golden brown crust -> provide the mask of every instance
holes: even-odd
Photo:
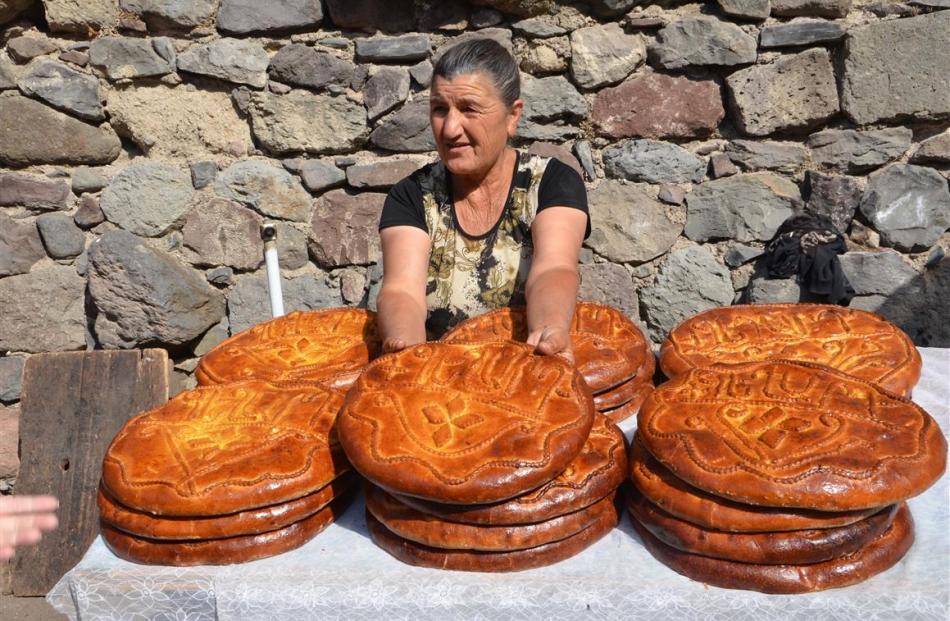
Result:
[[[893,521],[898,505],[885,508],[868,518],[843,527],[766,533],[734,533],[705,529],[667,514],[634,490],[628,502],[628,511],[660,541],[681,551],[708,557],[747,563],[774,565],[793,565],[817,563],[853,553],[879,536],[888,529]]]
[[[638,490],[651,502],[669,514],[707,529],[734,532],[768,532],[831,528],[848,525],[873,515],[877,508],[843,512],[825,512],[764,507],[738,503],[711,494],[689,485],[675,476],[647,452],[636,433],[630,449],[630,478]]]
[[[426,343],[381,357],[368,366],[346,398],[338,420],[339,438],[351,462],[365,477],[392,493],[416,496],[442,502],[465,504],[498,502],[524,493],[552,479],[578,455],[588,435],[595,415],[589,391],[578,373],[559,357],[534,355],[530,346],[511,342],[487,342],[478,344]]]
[[[606,411],[616,409],[634,400],[639,400],[640,404],[644,400],[647,394],[652,391],[654,387],[652,381],[638,377],[626,382],[614,388],[602,393],[593,395],[593,400],[595,408],[599,411]]]
[[[638,432],[646,449],[679,478],[714,495],[749,504],[833,511],[845,511],[890,505],[922,492],[940,477],[946,466],[947,442],[935,421],[920,407],[873,384],[820,365],[782,361],[771,361],[693,370],[664,384],[649,397],[638,415]]]
[[[444,550],[423,545],[403,539],[392,533],[368,512],[366,517],[371,537],[378,546],[396,558],[407,564],[418,566],[461,571],[502,572],[518,571],[550,565],[580,553],[615,527],[620,516],[614,506],[612,511],[606,512],[594,523],[573,536],[537,547],[509,552],[486,552],[463,550]]]
[[[619,423],[637,414],[642,406],[643,402],[651,395],[655,387],[651,384],[642,384],[640,393],[633,399],[621,406],[616,408],[601,411],[612,423]]]
[[[503,552],[532,548],[567,538],[591,526],[606,512],[615,512],[615,492],[584,509],[568,514],[530,524],[483,526],[445,521],[407,506],[376,486],[366,485],[366,506],[368,511],[391,532],[400,537],[423,545],[441,549]]]
[[[273,556],[300,547],[328,526],[342,514],[352,497],[352,493],[339,498],[325,508],[302,520],[283,528],[265,533],[220,539],[183,541],[146,539],[127,534],[104,523],[101,524],[101,533],[106,544],[120,558],[141,564],[181,566],[236,564]]]
[[[103,459],[102,484],[121,505],[156,515],[222,515],[289,501],[319,490],[350,468],[332,430],[343,398],[339,392],[312,384],[249,381],[186,391],[158,408],[132,418],[114,438]]]
[[[352,308],[335,308],[300,312],[296,312],[261,323],[224,341],[203,356],[195,373],[200,385],[212,385],[251,379],[278,381],[315,381],[332,388],[346,389],[355,381],[363,367],[380,353],[381,346],[376,324],[375,314],[370,311]]]
[[[481,505],[452,505],[428,501],[408,496],[397,496],[400,501],[420,511],[448,521],[484,525],[528,524],[550,519],[580,510],[598,501],[616,489],[626,477],[627,461],[625,440],[622,431],[602,415],[597,414],[587,440],[581,451],[557,477],[538,488],[499,504]]]
[[[833,305],[811,304],[773,304],[769,305],[747,305],[717,308],[696,315],[678,325],[661,348],[660,361],[664,373],[671,379],[692,369],[721,363],[730,364],[752,362],[768,359],[785,359],[824,364],[865,380],[874,382],[893,392],[907,396],[919,379],[922,363],[919,353],[907,335],[893,324],[872,313]]]
[[[693,580],[723,588],[750,590],[775,594],[805,593],[843,587],[861,582],[890,568],[901,559],[913,543],[914,535],[913,521],[906,504],[902,504],[891,527],[882,535],[856,552],[837,559],[806,565],[767,565],[726,561],[683,552],[661,542],[632,516],[631,521],[647,550],[658,560],[677,572]]]
[[[637,326],[615,308],[590,302],[581,301],[576,304],[571,330],[576,366],[594,394],[604,392],[634,378],[652,378],[655,367],[655,360],[649,343]],[[472,318],[462,322],[442,337],[444,342],[473,342],[502,340],[525,341],[528,335],[525,309],[504,307]]]
[[[344,474],[320,490],[292,501],[222,516],[202,517],[163,517],[152,515],[122,506],[109,496],[101,485],[98,491],[97,500],[101,521],[114,528],[138,537],[163,540],[215,539],[263,533],[280,529],[310,516],[327,506],[332,500],[351,489],[356,479],[354,472]]]

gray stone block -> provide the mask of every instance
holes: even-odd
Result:
[[[98,79],[91,75],[77,70],[63,63],[52,60],[42,60],[31,64],[18,83],[20,90],[27,94],[40,98],[54,107],[84,119],[94,121],[101,121],[105,117],[100,97]]]
[[[12,91],[0,93],[0,164],[23,166],[39,164],[106,164],[116,159],[121,151],[121,143],[115,131],[107,124],[97,127],[93,126]],[[23,124],[22,119],[31,119],[30,124]]]
[[[267,71],[269,63],[269,57],[261,44],[252,41],[228,38],[222,38],[208,44],[194,45],[178,55],[177,64],[179,70],[220,79],[234,83],[245,84],[259,88],[263,88],[267,81]]]
[[[73,193],[77,195],[81,195],[87,193],[94,193],[100,191],[108,185],[109,179],[104,175],[89,167],[81,166],[72,171],[71,185]]]
[[[657,42],[649,47],[649,56],[651,63],[666,69],[679,69],[689,66],[732,66],[753,63],[756,59],[756,40],[734,24],[722,21],[710,16],[683,17],[658,32]]]
[[[679,146],[669,143],[643,139],[645,140],[628,140],[603,150],[603,157],[605,174],[609,177],[652,183],[676,183],[699,182],[703,178],[706,165],[702,160]]]
[[[808,194],[806,205],[806,211],[830,218],[837,232],[846,233],[862,197],[862,189],[856,178],[837,175],[830,175],[811,170],[806,172],[806,186]]]
[[[296,178],[285,170],[262,160],[244,160],[233,164],[219,174],[214,185],[214,192],[219,196],[236,201],[266,216],[301,222],[309,220],[311,205],[311,197]]]
[[[110,80],[140,78],[165,75],[173,72],[175,67],[174,48],[167,38],[142,39],[125,37],[107,36],[93,40],[89,50],[91,64],[102,69]]]
[[[190,168],[192,184],[195,189],[201,189],[211,184],[214,180],[218,172],[218,166],[215,161],[207,160],[203,160],[191,163]]]
[[[19,400],[21,391],[23,368],[26,360],[26,356],[9,355],[4,357],[0,357],[0,402],[9,403]]]
[[[233,34],[246,34],[258,32],[268,32],[309,28],[319,25],[323,18],[322,3],[318,0],[271,0],[267,2],[256,0],[221,0],[216,19],[216,27],[223,32]]]
[[[902,19],[882,21],[850,30],[842,52],[843,61],[841,79],[842,109],[854,122],[862,125],[876,122],[912,118],[919,120],[950,118],[950,76],[950,45],[939,45],[940,41],[946,42],[950,26],[950,12],[938,11],[930,14]]]
[[[892,296],[912,284],[919,275],[917,271],[902,259],[898,252],[891,250],[884,250],[876,252],[862,252],[850,251],[840,256],[839,259],[842,270],[854,289],[856,295],[877,295]]]
[[[89,293],[97,311],[95,329],[98,342],[105,347],[126,348],[152,344],[176,345],[192,341],[221,320],[225,312],[224,296],[208,284],[201,274],[184,265],[169,254],[151,248],[141,239],[125,231],[110,231],[94,241],[89,250]]]
[[[734,292],[728,269],[716,260],[708,250],[699,246],[688,246],[669,253],[659,269],[654,284],[639,291],[641,303],[653,342],[662,342],[673,328],[682,321],[700,312],[721,306],[729,305],[733,300]]]
[[[0,211],[0,278],[29,272],[31,267],[46,256],[36,225],[31,221],[19,222]]]
[[[32,353],[79,350],[86,347],[84,300],[86,280],[78,275],[72,266],[55,265],[42,269],[38,269],[26,274],[15,275],[0,279],[0,332],[0,350]]]
[[[592,232],[585,244],[600,255],[616,262],[645,262],[662,255],[668,251],[682,231],[683,213],[682,208],[667,206],[658,201],[651,187],[641,184],[624,184],[614,181],[603,181],[589,193],[589,204]]]
[[[355,46],[356,61],[361,62],[386,63],[398,63],[415,62],[428,58],[431,50],[431,43],[427,35],[412,34],[398,37],[384,37],[368,39],[356,39]]]
[[[730,239],[744,242],[769,240],[780,225],[802,205],[798,187],[793,183],[772,173],[761,172],[736,175],[719,180],[708,181],[695,188],[687,197],[688,214],[685,229],[686,236],[695,241]]]
[[[117,174],[103,192],[100,199],[100,206],[107,219],[124,229],[142,236],[155,237],[163,234],[190,210],[194,192],[189,174],[173,165],[153,160],[142,160],[130,165]]]
[[[845,25],[832,21],[808,19],[797,19],[788,23],[769,26],[763,28],[760,33],[759,44],[761,48],[769,48],[803,46],[836,41],[844,37],[846,30]]]
[[[811,49],[798,54],[783,56],[770,64],[758,65],[737,71],[726,78],[729,96],[729,109],[739,129],[744,133],[757,136],[764,136],[780,130],[794,130],[814,127],[836,114],[839,109],[838,91],[830,55],[825,49]]]
[[[902,251],[921,251],[930,248],[950,225],[950,191],[944,178],[933,169],[907,164],[892,164],[870,175],[860,205],[861,211],[871,224],[881,235],[881,244],[894,247]]]
[[[68,215],[62,214],[43,214],[37,218],[36,225],[48,255],[54,259],[66,259],[73,258],[82,253],[85,248],[85,236]]]
[[[885,129],[860,131],[828,129],[810,135],[806,143],[811,152],[812,160],[821,165],[850,174],[862,173],[879,167],[898,158],[905,153],[910,146],[913,136],[912,130],[905,127],[894,127]]]

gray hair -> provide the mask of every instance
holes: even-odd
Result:
[[[454,45],[442,54],[436,62],[432,75],[451,80],[460,75],[482,72],[488,76],[500,94],[503,101],[510,108],[520,96],[520,77],[517,64],[507,49],[495,40],[487,38],[478,38]]]

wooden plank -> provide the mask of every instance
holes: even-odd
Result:
[[[20,426],[21,465],[15,489],[17,494],[52,494],[59,498],[59,528],[45,535],[39,545],[18,549],[15,557],[12,584],[14,594],[24,596],[45,595],[60,578],[77,563],[98,533],[98,515],[96,495],[105,450],[124,422],[137,413],[160,405],[168,400],[168,358],[164,349],[56,353],[35,355],[27,359],[23,375]]]

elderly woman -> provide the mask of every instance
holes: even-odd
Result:
[[[508,146],[523,112],[518,67],[506,49],[493,40],[479,39],[456,45],[444,53],[435,65],[430,93],[430,120],[439,158],[393,186],[386,200],[379,225],[385,273],[378,299],[380,328],[386,351],[395,351],[440,335],[460,321],[502,306],[527,306],[528,341],[540,353],[573,357],[569,332],[579,281],[577,267],[581,244],[590,230],[585,187],[577,172],[555,159],[530,155]]]

